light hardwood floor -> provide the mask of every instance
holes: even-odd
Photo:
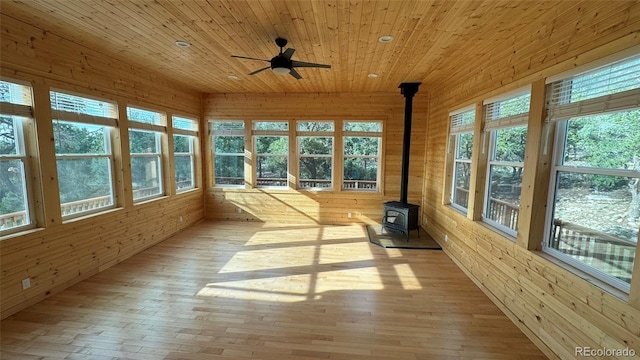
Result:
[[[203,222],[129,259],[1,322],[1,358],[134,359],[186,359],[243,358],[276,360],[299,359],[503,359],[547,359],[457,267],[442,251],[383,249],[369,244],[362,226],[291,225],[232,222]]]

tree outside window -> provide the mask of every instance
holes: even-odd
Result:
[[[115,206],[115,201],[113,187],[114,179],[112,166],[113,162],[113,156],[111,146],[111,133],[116,124],[116,106],[111,103],[64,93],[51,91],[50,96],[53,118],[53,127],[61,211],[63,218],[100,211]]]
[[[304,122],[298,122],[298,147],[299,169],[298,187],[305,189],[332,189],[333,152],[333,135],[334,127],[333,122],[325,121],[316,121],[312,122],[306,121]]]
[[[549,98],[549,120],[557,123],[549,203],[551,204],[548,217],[546,251],[560,258],[622,290],[629,290],[640,221],[640,102],[640,57],[631,58],[551,83],[548,88]]]
[[[343,132],[343,182],[342,186],[343,190],[354,190],[379,191],[380,167],[379,168],[382,141],[382,122],[378,121],[345,121]]]
[[[29,120],[25,115],[31,113],[31,91],[30,87],[0,80],[0,101],[16,105],[22,105],[25,113],[21,115],[19,110],[7,111],[0,114],[0,232],[4,233],[24,228],[33,224],[32,217],[30,213],[30,204],[28,188],[28,178],[26,174],[28,157],[25,148],[23,126]]]

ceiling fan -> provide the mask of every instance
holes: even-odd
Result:
[[[253,75],[268,69],[270,68],[274,73],[281,74],[289,74],[299,80],[303,77],[293,68],[301,67],[331,68],[331,65],[313,63],[291,60],[291,58],[295,51],[293,48],[287,48],[283,53],[283,49],[286,45],[288,41],[283,38],[276,38],[275,41],[276,45],[280,47],[280,53],[270,60],[260,59],[242,56],[232,55],[232,57],[246,59],[269,62],[272,63],[268,66],[254,71],[248,74]]]

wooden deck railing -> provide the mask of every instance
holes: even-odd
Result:
[[[94,198],[71,202],[61,204],[61,208],[62,216],[66,216],[78,213],[92,210],[112,205],[112,200],[111,196],[103,196]]]
[[[308,179],[302,180],[302,178],[299,182],[299,187],[302,188],[331,188],[332,186],[332,181],[330,180],[318,179]]]
[[[112,205],[112,201],[110,196],[103,196],[83,200],[65,203],[61,204],[61,215],[66,216],[101,208]],[[17,212],[0,215],[0,230],[21,226],[27,223],[27,215],[25,211]],[[157,188],[148,188],[138,189],[133,191],[135,197],[139,196],[142,197],[153,195]]]
[[[519,213],[519,206],[508,202],[492,198],[490,198],[488,212],[486,215],[487,218],[500,224],[511,229],[516,230]]]
[[[8,229],[26,224],[27,220],[25,211],[19,211],[21,212],[16,212],[0,215],[0,230]]]
[[[345,180],[344,179],[342,188],[344,189],[351,190],[373,190],[377,189],[377,181],[354,180]]]
[[[215,184],[218,185],[244,185],[245,183],[244,177],[215,177]]]
[[[468,205],[469,190],[461,187],[456,187],[455,189],[455,193],[454,202],[457,204],[466,208]]]
[[[555,249],[578,260],[609,274],[628,282],[630,281],[635,254],[636,242],[631,241],[609,234],[558,219],[554,219],[553,228],[553,236],[550,243],[550,247]]]
[[[257,178],[257,185],[260,186],[278,186],[282,187],[283,186],[288,186],[288,182],[287,179],[281,178]]]

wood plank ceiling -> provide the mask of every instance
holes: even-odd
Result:
[[[103,53],[162,74],[199,91],[211,93],[284,92],[367,92],[396,91],[399,84],[405,81],[419,81],[432,88],[481,70],[482,66],[500,58],[518,56],[525,50],[529,57],[561,42],[569,42],[573,33],[569,30],[559,37],[550,34],[563,26],[562,17],[580,10],[585,1],[517,1],[487,0],[483,1],[383,0],[314,0],[308,1],[258,0],[155,0],[77,0],[57,1],[45,0],[11,1],[2,0],[2,13]],[[246,74],[268,64],[260,61],[232,58],[231,54],[269,59],[279,52],[273,40],[278,36],[288,38],[290,47],[295,48],[294,60],[331,64],[331,69],[300,68],[301,80],[267,71],[251,76]],[[593,1],[592,9],[622,2]],[[183,40],[193,44],[188,49],[175,46],[175,40]],[[394,41],[384,44],[377,39],[384,35],[393,35]],[[371,72],[379,75],[374,79],[367,77]],[[232,75],[238,76],[238,80],[228,79]]]

